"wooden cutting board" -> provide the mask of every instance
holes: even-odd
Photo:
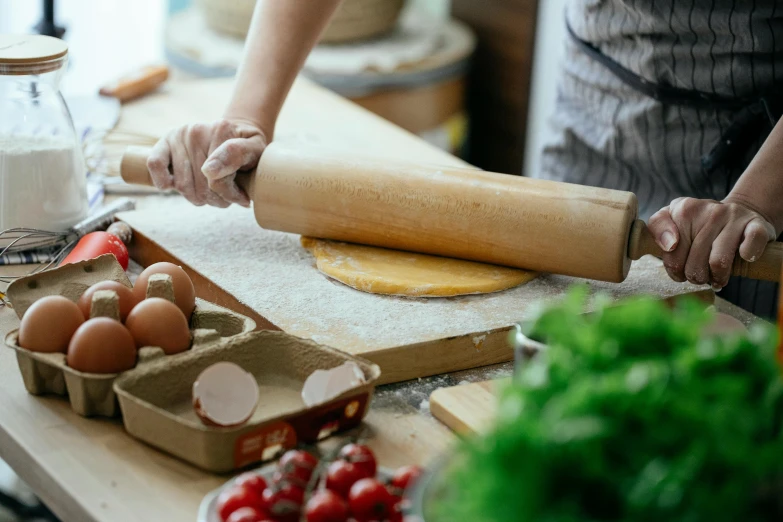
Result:
[[[575,279],[547,275],[516,289],[490,295],[428,300],[369,295],[329,280],[316,270],[312,256],[299,244],[299,236],[264,230],[257,226],[250,210],[236,207],[225,209],[194,207],[181,198],[160,196],[139,201],[136,211],[120,215],[136,231],[130,254],[144,266],[163,259],[178,263],[191,273],[199,296],[253,317],[262,327],[278,329],[359,355],[381,366],[382,382],[389,383],[512,360],[512,352],[507,342],[509,327],[530,315],[541,300],[560,297]],[[300,79],[283,109],[276,136],[277,141],[313,144],[346,151],[358,148],[381,157],[402,157],[411,161],[464,166],[463,162],[333,94]],[[161,135],[176,124],[217,118],[229,95],[231,84],[223,79],[168,86],[170,90],[124,107],[117,134]],[[712,290],[671,282],[657,260],[647,259],[635,264],[625,284],[591,282],[591,287],[616,299],[647,292],[665,299],[684,294],[697,294],[711,301]]]
[[[481,433],[487,430],[491,424],[497,411],[495,389],[503,380],[496,380],[465,384],[436,390],[430,395],[430,410],[432,415],[454,431],[462,435]]]

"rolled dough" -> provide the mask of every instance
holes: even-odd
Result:
[[[311,251],[316,259],[316,266],[322,273],[355,289],[369,293],[421,297],[443,297],[496,292],[517,286],[532,280],[539,275],[534,272],[456,259],[393,250],[368,246],[302,237],[301,244]]]

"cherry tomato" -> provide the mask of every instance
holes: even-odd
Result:
[[[267,522],[271,519],[264,513],[254,508],[248,507],[243,507],[233,512],[225,522]]]
[[[358,481],[364,478],[371,478],[367,474],[365,470],[358,467],[354,464],[349,462],[339,460],[331,463],[327,469],[326,482],[326,488],[332,491],[342,498],[347,499],[351,487]]]
[[[332,491],[328,490],[323,490],[316,493],[311,497],[306,506],[306,522],[346,522],[349,514],[348,505],[345,501]]]
[[[385,520],[394,514],[394,497],[389,493],[384,484],[373,478],[366,478],[358,481],[351,487],[348,500],[351,512],[358,522],[366,522],[380,520]]]
[[[260,495],[250,489],[242,487],[233,487],[223,491],[219,496],[217,502],[217,510],[221,521],[226,522],[232,513],[244,507],[251,507],[263,512],[264,510],[264,501]]]
[[[292,467],[299,467],[313,471],[318,463],[318,459],[308,452],[303,450],[288,450],[280,459],[278,465],[280,469],[286,469]]]
[[[279,483],[266,488],[263,494],[263,500],[265,509],[273,518],[279,522],[298,522],[304,501],[304,489],[291,483]]]
[[[255,473],[249,472],[241,475],[235,480],[234,485],[238,487],[243,487],[251,490],[261,497],[267,486],[266,480],[261,476]]]
[[[389,485],[398,490],[400,495],[410,486],[416,482],[420,477],[424,471],[418,466],[413,465],[409,466],[405,466],[397,469],[394,474]]]
[[[348,444],[341,449],[338,458],[354,464],[365,471],[366,477],[375,477],[377,472],[377,463],[374,453],[366,446],[355,444]]]

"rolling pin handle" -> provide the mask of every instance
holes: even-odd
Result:
[[[663,254],[662,249],[658,246],[644,221],[640,220],[635,220],[632,226],[629,244],[629,255],[630,259],[635,261],[646,255],[651,255],[660,258]]]
[[[767,246],[764,252],[760,258],[753,262],[748,262],[744,260],[737,254],[734,261],[732,269],[732,275],[750,278],[758,280],[762,280],[779,282],[781,277],[781,269],[783,266],[783,243],[779,242],[771,242]]]
[[[120,174],[123,180],[128,184],[148,186],[154,186],[153,182],[147,167],[147,160],[151,149],[145,147],[129,146],[126,150],[122,157],[120,165]]]
[[[146,147],[132,146],[128,146],[122,157],[120,165],[120,174],[123,180],[129,184],[155,187],[147,166],[147,162],[151,149]],[[252,200],[253,195],[253,185],[255,177],[253,172],[237,172],[235,179],[237,185],[245,191]]]
[[[781,277],[781,268],[783,268],[783,242],[770,242],[761,257],[753,262],[744,261],[737,253],[732,268],[732,275],[754,279],[778,282]],[[645,223],[637,219],[632,226],[629,244],[629,257],[633,260],[637,260],[645,255],[652,255],[660,258],[664,253],[656,243]]]

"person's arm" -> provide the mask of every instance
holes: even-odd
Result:
[[[239,69],[234,94],[225,112],[225,118],[251,122],[263,130],[271,142],[276,121],[285,99],[298,73],[341,0],[259,0],[256,6],[245,47],[245,57]]]
[[[258,0],[245,45],[244,57],[238,72],[233,95],[222,120],[209,124],[187,125],[174,130],[156,144],[148,160],[148,167],[156,186],[161,189],[177,189],[191,202],[198,205],[208,204],[224,207],[234,202],[247,206],[250,200],[234,182],[235,173],[240,170],[249,170],[256,166],[264,149],[273,138],[276,122],[285,99],[306,58],[341,0]]]
[[[736,252],[746,261],[753,262],[762,254],[767,244],[783,233],[783,119],[775,127],[753,160],[739,179],[728,196],[721,202],[680,197],[651,217],[649,226],[658,244],[665,252],[663,259],[668,273],[674,280],[703,284],[710,283],[717,289],[727,285]]]

